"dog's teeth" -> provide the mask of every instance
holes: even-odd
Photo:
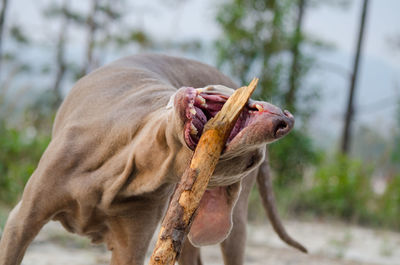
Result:
[[[199,134],[198,133],[198,131],[196,127],[195,127],[193,123],[191,123],[190,126],[190,134],[195,135]]]
[[[201,107],[202,106],[206,106],[206,101],[202,96],[198,95],[197,98],[200,102]]]
[[[259,104],[256,104],[255,107],[257,108],[259,112],[263,112],[264,111],[263,107]]]
[[[191,114],[196,115],[196,110],[194,108],[190,108],[190,110],[189,110]]]

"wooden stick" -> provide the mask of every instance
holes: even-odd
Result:
[[[173,265],[178,257],[180,253],[183,241],[188,233],[192,222],[194,218],[194,214],[206,189],[217,163],[232,129],[240,114],[257,85],[258,79],[254,78],[248,86],[237,89],[234,93],[226,102],[220,112],[206,123],[203,133],[196,148],[189,167],[185,171],[180,182],[177,187],[172,198],[161,226],[158,239],[149,263],[151,265]]]

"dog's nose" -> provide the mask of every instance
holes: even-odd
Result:
[[[293,115],[289,112],[290,111],[284,110],[282,115],[277,116],[274,121],[274,128],[273,130],[275,138],[279,138],[285,135],[293,128],[294,123],[294,119]]]

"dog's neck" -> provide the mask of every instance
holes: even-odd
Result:
[[[132,180],[120,194],[129,196],[152,192],[165,183],[177,183],[184,170],[187,166],[193,153],[183,142],[182,137],[182,129],[177,128],[173,110],[161,109],[148,115],[143,123],[143,127],[136,134],[132,148],[135,152],[133,161]],[[152,178],[152,181],[147,181]]]

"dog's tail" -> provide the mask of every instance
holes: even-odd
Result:
[[[269,164],[268,159],[268,151],[266,151],[266,157],[264,161],[260,166],[258,170],[257,181],[259,191],[262,201],[263,206],[272,225],[274,230],[278,235],[281,239],[289,245],[305,253],[309,251],[301,244],[289,236],[284,227],[279,217],[276,206],[276,202],[271,180]]]

